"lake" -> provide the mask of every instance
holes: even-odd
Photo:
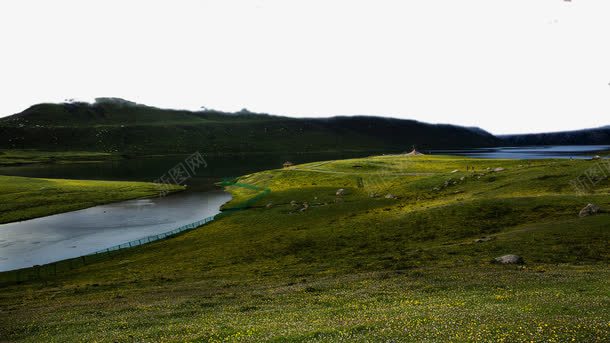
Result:
[[[426,152],[433,154],[455,155],[472,157],[477,158],[514,159],[531,159],[562,158],[586,159],[594,156],[601,152],[610,150],[610,146],[606,145],[583,145],[579,146],[541,146],[519,147],[505,147],[487,148],[467,149],[445,150],[431,150]]]

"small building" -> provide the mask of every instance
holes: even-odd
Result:
[[[294,164],[292,162],[288,161],[287,161],[283,163],[283,168],[286,168],[294,166]]]

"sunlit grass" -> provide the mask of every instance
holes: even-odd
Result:
[[[85,162],[106,160],[116,158],[119,156],[113,154],[101,152],[75,151],[50,151],[28,150],[5,149],[0,151],[0,166],[6,166],[37,163],[53,163],[76,162]]]
[[[136,198],[158,196],[161,190],[159,185],[142,182],[96,181],[86,180],[74,180],[34,178],[7,176],[0,176],[0,223],[22,220],[89,207],[101,204]],[[183,187],[175,186],[169,186],[173,190],[179,190]]]
[[[346,341],[567,342],[604,341],[610,334],[609,212],[579,219],[577,212],[589,202],[610,210],[610,182],[600,180],[588,194],[578,194],[569,182],[593,166],[595,161],[543,160],[539,161],[481,160],[438,156],[408,157],[384,156],[371,158],[306,164],[242,176],[238,181],[272,192],[246,210],[230,212],[208,225],[172,239],[128,250],[105,260],[66,272],[51,280],[4,287],[0,293],[0,335],[12,341],[246,341]],[[500,266],[489,263],[494,257],[515,253],[525,258],[525,266]],[[258,191],[232,187],[234,198],[226,207],[242,204]],[[335,196],[339,187],[345,189],[345,196]],[[304,201],[310,206],[302,211]]]

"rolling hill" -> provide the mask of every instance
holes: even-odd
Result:
[[[404,151],[415,145],[421,149],[480,147],[499,145],[499,139],[481,129],[439,124],[435,125],[409,120],[367,116],[316,118],[303,119],[252,113],[245,110],[235,113],[228,113],[212,110],[199,111],[173,110],[161,109],[114,98],[98,98],[95,103],[37,104],[20,113],[0,119],[0,148],[10,149],[80,150],[144,154],[161,153],[185,153],[200,149],[210,153],[262,152],[294,151],[299,152],[342,151]]]

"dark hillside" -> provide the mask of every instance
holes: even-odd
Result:
[[[524,146],[529,145],[605,145],[610,144],[610,125],[598,128],[572,131],[545,133],[498,136],[508,145]]]
[[[500,142],[496,137],[482,130],[449,125],[433,125],[410,120],[366,116],[302,119],[251,113],[245,110],[235,113],[228,113],[210,110],[194,112],[183,110],[166,110],[113,98],[100,98],[94,104],[84,103],[44,104],[35,105],[18,114],[0,119],[0,148],[70,150],[84,150],[110,152],[148,153],[178,153],[202,150],[213,153],[296,151],[300,152],[369,150],[387,151],[404,151],[415,145],[421,148],[453,148],[494,146]]]

